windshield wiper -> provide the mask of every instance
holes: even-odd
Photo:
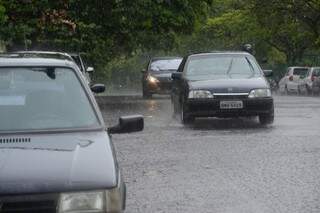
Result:
[[[254,73],[254,68],[252,64],[248,58],[246,56],[245,58],[247,61],[251,69],[252,73]]]
[[[226,73],[230,78],[232,78],[230,74],[233,64],[233,60],[232,58],[230,64]]]

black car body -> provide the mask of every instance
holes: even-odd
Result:
[[[146,70],[143,70],[142,84],[143,96],[145,98],[149,98],[154,94],[170,94],[171,90],[172,84],[171,74],[177,70],[182,60],[182,58],[178,57],[159,57],[155,58],[152,58],[149,62]]]
[[[195,54],[186,56],[183,60],[179,68],[178,72],[172,74],[173,81],[172,98],[175,113],[180,113],[182,122],[185,123],[193,121],[197,117],[226,117],[259,116],[261,124],[273,123],[274,113],[273,98],[272,98],[269,84],[265,78],[264,73],[261,69],[253,56],[248,53],[242,52],[216,52],[214,53]],[[266,73],[270,75],[270,70]]]
[[[90,87],[81,76],[77,66],[74,62],[64,60],[37,58],[0,58],[0,93],[2,97],[0,103],[0,212],[89,212],[123,212],[125,205],[125,185],[118,166],[110,134],[143,130],[143,118],[139,116],[121,118],[118,126],[106,129],[100,110],[90,89],[94,92],[104,92],[104,86],[97,84]]]

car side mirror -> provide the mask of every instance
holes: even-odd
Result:
[[[174,72],[173,74],[172,72],[171,78],[174,80],[178,80],[182,79],[182,73],[180,72]]]
[[[92,67],[88,67],[86,70],[86,72],[90,73],[94,72],[94,68]]]
[[[95,84],[90,87],[91,91],[97,94],[99,93],[103,93],[105,90],[106,89],[104,84]]]
[[[144,119],[142,115],[135,115],[131,116],[124,116],[119,118],[119,124],[115,126],[108,128],[108,132],[111,134],[115,134],[128,133],[142,131],[144,128]]]
[[[264,75],[265,77],[269,77],[273,76],[273,71],[271,70],[263,70]]]

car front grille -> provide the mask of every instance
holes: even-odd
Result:
[[[37,196],[32,195],[30,196],[11,196],[3,198],[4,197],[0,197],[0,213],[55,213],[57,209],[57,206],[58,196],[54,195],[35,195]]]
[[[215,94],[214,97],[217,100],[244,100],[248,98],[248,94],[234,95]]]

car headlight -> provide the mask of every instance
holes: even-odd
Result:
[[[269,89],[257,89],[253,90],[250,92],[248,97],[251,98],[258,98],[267,97],[271,97],[271,90]]]
[[[159,82],[160,81],[156,78],[150,75],[147,77],[148,82],[153,83],[154,84]]]
[[[100,191],[95,191],[97,192],[87,192],[69,193],[65,193],[60,195],[59,208],[59,213],[65,213],[84,212],[95,212],[100,213],[104,212],[105,199],[104,198],[104,192]]]
[[[192,99],[201,98],[199,99],[204,98],[202,99],[209,98],[213,98],[213,96],[211,92],[210,91],[202,90],[191,90],[189,93],[188,98]]]
[[[120,186],[109,190],[101,191],[82,192],[68,193],[62,193],[60,196],[59,203],[58,207],[59,213],[77,213],[81,212],[100,213],[118,212],[122,212],[124,209],[125,189],[123,184]]]

